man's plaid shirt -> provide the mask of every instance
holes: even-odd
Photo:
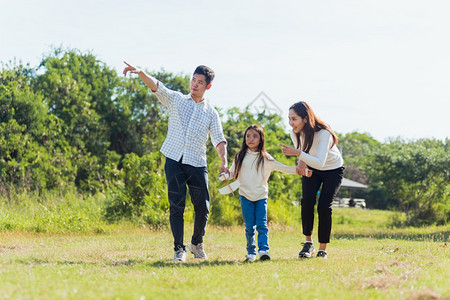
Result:
[[[168,110],[169,116],[167,136],[160,150],[166,157],[178,161],[182,158],[182,163],[198,167],[203,167],[207,166],[206,148],[206,143],[210,134],[212,144],[215,148],[221,142],[226,142],[218,112],[204,100],[198,104],[189,96],[169,89],[159,82],[157,90],[154,93],[158,99]]]

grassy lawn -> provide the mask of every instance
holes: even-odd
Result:
[[[210,258],[208,261],[197,261],[190,254],[186,263],[172,263],[172,238],[169,230],[154,231],[124,225],[105,234],[46,234],[0,231],[0,299],[159,299],[182,298],[207,299],[381,299],[450,299],[450,256],[449,243],[450,226],[439,227],[391,229],[383,225],[391,217],[388,212],[368,211],[353,209],[335,209],[333,234],[327,260],[316,258],[299,260],[297,256],[302,242],[300,227],[270,226],[271,261],[248,263],[243,263],[245,252],[244,227],[208,227],[205,239],[205,247]],[[187,243],[193,226],[187,225],[184,230]]]

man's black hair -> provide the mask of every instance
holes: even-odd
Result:
[[[213,80],[215,76],[215,75],[214,71],[210,68],[206,66],[202,65],[200,65],[195,69],[194,74],[200,74],[205,76],[206,84],[209,85]]]

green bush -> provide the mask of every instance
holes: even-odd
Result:
[[[243,219],[239,202],[238,196],[221,195],[221,196],[214,199],[211,204],[210,223],[214,225],[229,226],[243,223]]]
[[[144,222],[148,224],[152,227],[158,228],[167,225],[169,220],[168,213],[169,203],[168,203],[165,179],[163,172],[163,156],[159,151],[154,153],[140,157],[133,153],[127,154],[123,160],[123,168],[121,172],[122,179],[117,185],[110,188],[108,194],[109,201],[106,210],[106,216],[108,220],[113,221],[124,219],[129,219],[138,222]]]
[[[98,194],[94,196],[86,197],[78,193],[69,190],[64,193],[48,192],[37,193],[37,192],[18,191],[15,189],[10,189],[9,198],[0,198],[0,231],[21,231],[51,233],[66,233],[71,232],[100,233],[108,231],[107,227],[108,225],[104,217],[104,196]]]
[[[287,226],[298,224],[301,220],[301,207],[292,204],[284,201],[271,201],[269,196],[268,211],[268,222],[272,224],[289,225]]]

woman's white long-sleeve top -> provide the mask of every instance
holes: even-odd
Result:
[[[315,131],[313,142],[311,147],[309,153],[301,152],[299,159],[303,161],[310,167],[319,170],[331,170],[336,169],[343,166],[343,159],[341,154],[339,150],[336,145],[331,146],[333,143],[333,139],[331,134],[328,130],[322,129],[316,132]],[[291,138],[295,147],[301,149],[302,147],[298,147],[298,143],[296,134],[291,130]],[[304,142],[304,135],[300,134],[300,140],[301,146]]]

